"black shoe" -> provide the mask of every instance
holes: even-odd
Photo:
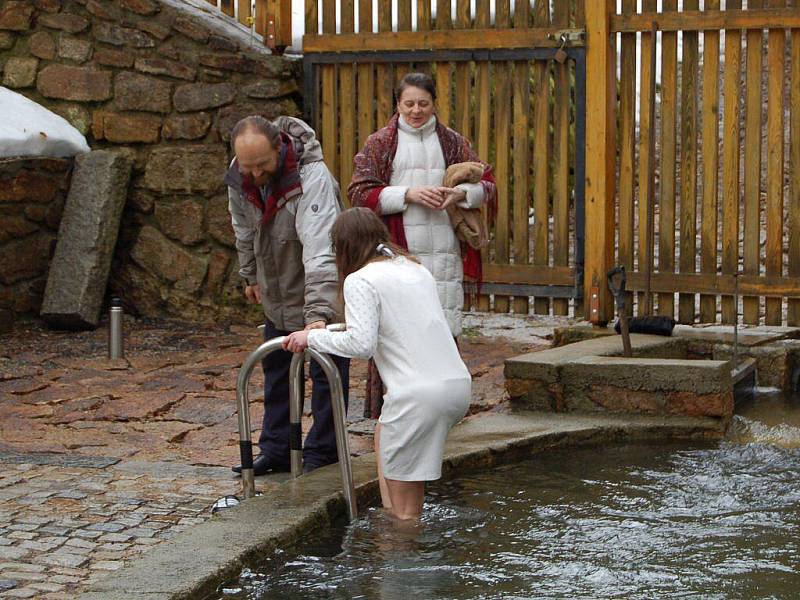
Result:
[[[262,454],[261,454],[254,459],[253,464],[254,475],[258,476],[270,473],[289,472],[290,468],[289,463],[281,463],[272,461]],[[242,469],[241,465],[238,465],[231,468],[233,472],[241,474]]]

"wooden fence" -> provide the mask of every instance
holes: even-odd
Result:
[[[636,0],[622,0],[622,13],[610,15],[609,33],[619,33],[618,174],[618,217],[616,221],[616,260],[630,271],[629,287],[638,291],[638,311],[646,310],[643,293],[648,269],[652,271],[651,285],[659,314],[674,315],[682,322],[733,322],[740,310],[745,323],[800,325],[800,7],[784,0],[750,0],[743,11],[741,0],[727,0],[726,10],[719,10],[720,0],[705,0],[705,10],[698,10],[698,0],[684,0],[681,13],[676,0],[663,0],[662,12],[656,12],[656,0],[643,0],[641,13],[635,12]],[[661,64],[659,92],[653,93],[653,58]],[[637,40],[640,69],[637,106],[636,71]],[[741,310],[734,304],[737,273]],[[655,199],[648,211],[648,197]]]
[[[660,12],[656,0],[624,0],[618,14],[615,0],[513,0],[476,0],[473,12],[469,0],[458,0],[454,15],[449,0],[415,0],[394,0],[377,0],[375,16],[369,0],[306,0],[304,49],[311,96],[305,99],[323,143],[326,158],[345,188],[351,177],[352,157],[370,133],[384,124],[393,111],[392,86],[409,69],[429,71],[437,81],[439,118],[472,139],[480,156],[493,164],[498,182],[499,213],[484,272],[495,293],[478,298],[477,309],[527,313],[531,296],[535,313],[567,314],[571,297],[584,314],[574,289],[582,284],[586,318],[598,323],[610,321],[614,311],[604,273],[616,263],[626,266],[638,313],[646,311],[645,289],[652,291],[654,310],[686,322],[734,322],[800,325],[800,0],[727,0],[723,11],[718,0],[682,0],[663,0]],[[255,1],[257,15],[278,15],[256,19],[262,33],[272,27],[287,41],[291,26],[287,0]],[[576,61],[552,61],[559,33],[585,31],[585,42],[573,42],[567,50],[585,52],[586,82],[577,76]],[[589,90],[585,106],[586,147],[570,145],[584,116],[575,106],[575,94],[584,83]],[[577,196],[586,188],[586,224],[578,222]],[[586,151],[585,179],[574,181],[582,151]],[[586,232],[585,271],[582,264],[577,232]],[[250,1],[237,1],[239,20],[250,13]],[[519,54],[524,49],[549,49],[551,54]],[[235,0],[220,1],[230,15]]]

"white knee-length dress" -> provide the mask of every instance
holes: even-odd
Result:
[[[381,463],[385,478],[403,481],[428,481],[440,478],[445,440],[450,428],[466,414],[471,399],[471,376],[459,353],[439,301],[435,280],[427,269],[403,257],[372,262],[348,276],[343,283],[347,331],[310,330],[308,338],[309,346],[315,350],[353,358],[373,358],[387,389],[381,416]]]

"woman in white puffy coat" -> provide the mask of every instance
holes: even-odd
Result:
[[[478,183],[463,183],[451,188],[443,186],[445,170],[451,165],[466,162],[481,162],[466,138],[439,122],[435,113],[436,86],[430,76],[420,73],[412,73],[405,76],[396,89],[397,111],[388,124],[368,138],[363,149],[354,159],[354,175],[347,192],[353,205],[370,208],[382,217],[396,243],[417,257],[432,274],[436,282],[438,295],[452,336],[457,337],[462,330],[463,282],[465,269],[479,269],[480,264],[464,264],[460,245],[445,209],[452,204],[465,208],[476,208],[495,198],[496,190],[490,167],[484,163],[484,175]],[[368,385],[368,400],[374,405],[375,388]]]

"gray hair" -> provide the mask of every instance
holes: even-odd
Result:
[[[231,149],[235,154],[235,145],[236,141],[241,134],[248,132],[260,134],[264,136],[269,142],[273,148],[278,148],[280,141],[280,129],[263,117],[255,115],[242,118],[232,129],[230,139]]]

